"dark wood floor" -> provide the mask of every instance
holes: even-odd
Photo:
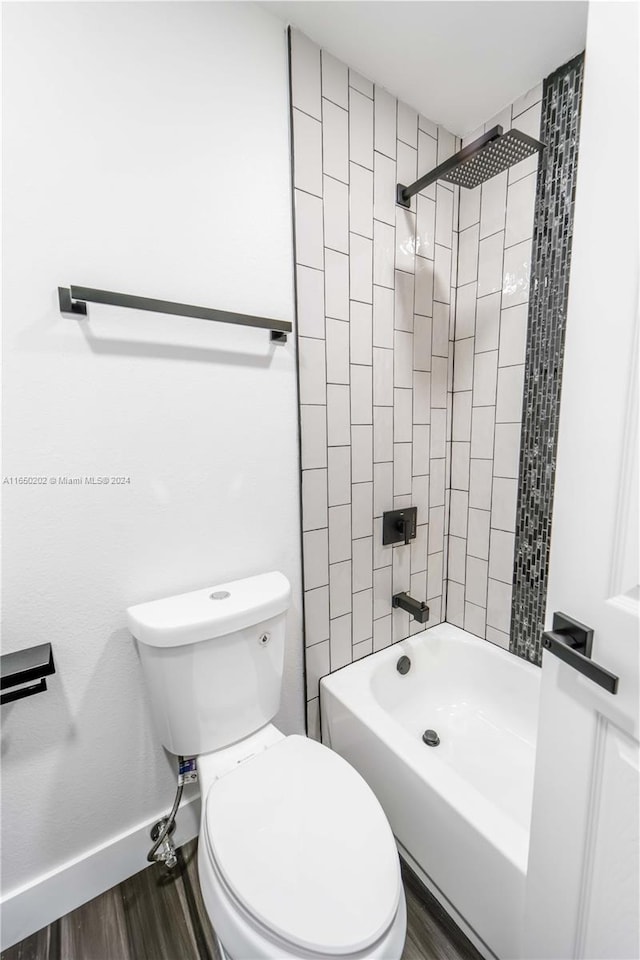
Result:
[[[151,866],[2,953],[0,960],[221,960],[201,897],[197,874],[196,840],[179,850],[179,866],[169,874],[161,864]],[[481,960],[480,955],[410,871],[403,866],[408,913],[408,932],[402,960]]]

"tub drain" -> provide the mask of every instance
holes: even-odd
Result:
[[[436,731],[432,729],[426,729],[422,737],[423,742],[428,745],[434,747],[440,744],[440,739]]]

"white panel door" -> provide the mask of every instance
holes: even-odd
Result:
[[[561,611],[594,629],[592,660],[619,677],[618,691],[613,695],[546,650],[543,655],[540,719],[527,893],[524,956],[528,958],[634,960],[639,958],[639,767],[638,406],[638,94],[638,9],[635,3],[591,3],[589,15],[584,92],[550,564],[547,625],[550,630],[554,611]]]

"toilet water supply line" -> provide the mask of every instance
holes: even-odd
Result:
[[[152,829],[151,836],[156,841],[146,857],[149,862],[164,862],[167,868],[172,869],[178,862],[170,836],[175,828],[175,821],[181,800],[185,783],[197,781],[197,774],[195,758],[186,759],[182,756],[178,756],[178,783],[175,798],[169,815],[156,823]],[[162,852],[157,852],[162,846]]]

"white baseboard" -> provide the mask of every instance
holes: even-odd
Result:
[[[165,809],[147,821],[92,849],[31,882],[6,894],[0,903],[1,917],[1,951],[44,927],[148,866],[146,857],[150,847],[149,832],[154,823],[167,814]],[[200,825],[200,799],[197,795],[181,806],[177,818],[177,826],[173,839],[176,846],[184,844],[198,834]]]

